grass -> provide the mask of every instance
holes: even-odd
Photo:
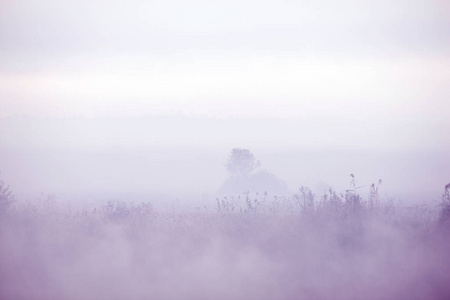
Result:
[[[276,299],[450,299],[450,262],[448,255],[450,249],[449,222],[450,217],[449,185],[446,185],[440,206],[419,205],[406,207],[399,206],[378,197],[376,187],[366,200],[355,191],[348,191],[342,194],[330,189],[317,197],[306,187],[301,187],[293,197],[270,196],[266,193],[247,193],[219,198],[204,207],[193,210],[162,211],[155,208],[149,203],[132,204],[112,201],[98,207],[73,209],[53,197],[41,197],[37,201],[12,205],[12,193],[0,220],[0,299]]]

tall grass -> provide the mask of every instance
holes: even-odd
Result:
[[[339,193],[331,188],[316,197],[307,187],[301,187],[295,195],[282,197],[252,192],[218,198],[201,209],[172,211],[155,209],[150,203],[133,204],[113,201],[97,207],[73,208],[52,197],[42,197],[33,202],[4,206],[0,226],[0,299],[261,299],[450,299],[450,283],[449,188],[447,184],[441,206],[396,206],[372,193],[366,199],[353,190]]]

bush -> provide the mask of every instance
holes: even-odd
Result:
[[[441,210],[440,215],[440,219],[441,223],[450,223],[450,183],[445,186],[444,194],[442,196]]]

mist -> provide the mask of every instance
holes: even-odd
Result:
[[[450,165],[449,111],[450,95],[450,5],[444,1],[401,0],[397,1],[203,1],[105,1],[1,0],[0,9],[0,299],[368,299],[449,299]]]
[[[37,119],[23,118],[2,120],[2,175],[20,197],[31,199],[42,193],[54,195],[62,199],[80,200],[91,197],[105,200],[118,198],[122,199],[155,195],[174,200],[208,197],[212,199],[220,192],[220,187],[229,176],[224,166],[232,149],[238,146],[250,149],[261,162],[260,169],[271,173],[287,184],[285,195],[293,194],[302,185],[309,186],[318,194],[331,187],[342,191],[348,188],[351,173],[356,174],[366,195],[370,185],[380,179],[384,181],[384,197],[399,199],[412,203],[418,200],[438,200],[444,180],[448,175],[450,163],[444,147],[438,144],[439,136],[428,137],[420,135],[419,129],[414,132],[415,137],[403,142],[418,144],[414,149],[393,138],[385,131],[366,132],[367,128],[350,130],[355,124],[341,124],[330,130],[319,125],[295,120],[272,120],[215,119],[204,117],[173,116],[126,119]],[[268,187],[254,187],[253,192],[264,192]],[[358,139],[357,146],[350,147],[349,140]],[[248,190],[243,186],[241,192]]]

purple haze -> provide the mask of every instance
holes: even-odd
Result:
[[[331,191],[315,199],[306,192],[289,198],[247,193],[234,197],[225,197],[191,211],[175,208],[157,211],[150,203],[134,204],[111,202],[91,209],[70,207],[50,197],[5,209],[0,220],[0,299],[13,299],[266,299],[450,299],[449,223],[443,211],[425,206],[397,207],[392,204],[375,205],[371,208],[368,202],[353,194],[347,194],[344,198]]]

